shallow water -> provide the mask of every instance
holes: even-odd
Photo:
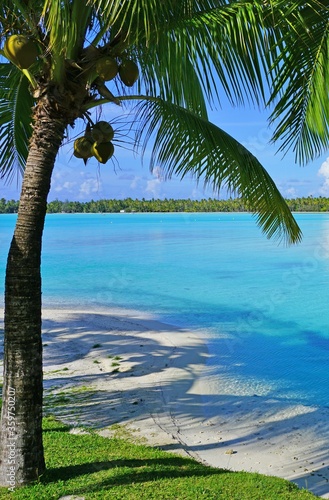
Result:
[[[153,313],[157,319],[188,328],[197,328],[211,333],[209,365],[223,382],[226,393],[249,396],[254,394],[283,399],[295,403],[329,405],[329,314],[328,309],[329,287],[329,214],[300,214],[296,216],[304,234],[303,243],[288,248],[266,239],[250,214],[52,214],[47,216],[44,238],[42,267],[44,304],[91,308],[104,307],[124,307]],[[15,220],[15,215],[0,215],[0,274],[2,293],[6,256]]]

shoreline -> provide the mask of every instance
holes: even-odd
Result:
[[[105,436],[113,435],[112,425],[122,425],[138,439],[145,440],[147,444],[187,455],[209,465],[232,470],[242,470],[282,477],[325,498],[329,498],[329,409],[312,406],[293,405],[272,397],[260,396],[245,397],[226,394],[208,366],[207,338],[202,331],[193,331],[161,323],[150,316],[135,311],[118,309],[97,309],[85,310],[44,307],[43,312],[44,375],[45,396],[47,411],[74,427],[92,426]]]

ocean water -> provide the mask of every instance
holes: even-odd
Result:
[[[210,334],[209,347],[209,369],[224,382],[227,393],[243,396],[260,395],[308,405],[329,406],[329,214],[296,214],[304,236],[301,244],[288,247],[266,239],[250,214],[216,213],[202,214],[48,214],[45,227],[42,264],[44,305],[91,309],[107,307],[122,307],[151,313],[159,320],[185,328],[195,328]],[[6,257],[16,217],[15,215],[0,215],[0,290],[3,296],[3,287]]]

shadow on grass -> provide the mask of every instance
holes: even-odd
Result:
[[[49,429],[43,429],[43,433],[50,433],[57,432],[61,433],[69,430],[71,428],[65,425],[66,424],[60,425],[59,423],[59,426],[55,428]]]
[[[41,482],[45,485],[59,480],[66,481],[83,476],[93,474],[102,471],[114,470],[113,474],[106,478],[102,477],[98,482],[97,477],[90,478],[90,483],[83,486],[83,493],[98,491],[104,488],[109,487],[154,481],[160,479],[172,479],[194,477],[205,477],[216,476],[224,474],[230,474],[233,472],[223,469],[216,469],[202,465],[180,457],[167,457],[169,458],[139,459],[119,459],[111,461],[95,462],[54,468],[48,469],[42,477]],[[75,490],[75,494],[80,492]]]

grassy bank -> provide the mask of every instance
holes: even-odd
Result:
[[[70,428],[50,417],[44,421],[44,439],[46,459],[48,469],[37,484],[19,489],[12,493],[5,489],[0,489],[0,498],[44,500],[57,499],[66,495],[76,495],[85,499],[138,500],[256,500],[290,500],[297,499],[308,500],[319,498],[304,490],[300,490],[293,484],[285,480],[253,473],[233,472],[207,467],[195,461],[139,444],[134,444],[127,440],[116,436],[110,439],[101,437],[94,433],[76,434],[70,433]]]

